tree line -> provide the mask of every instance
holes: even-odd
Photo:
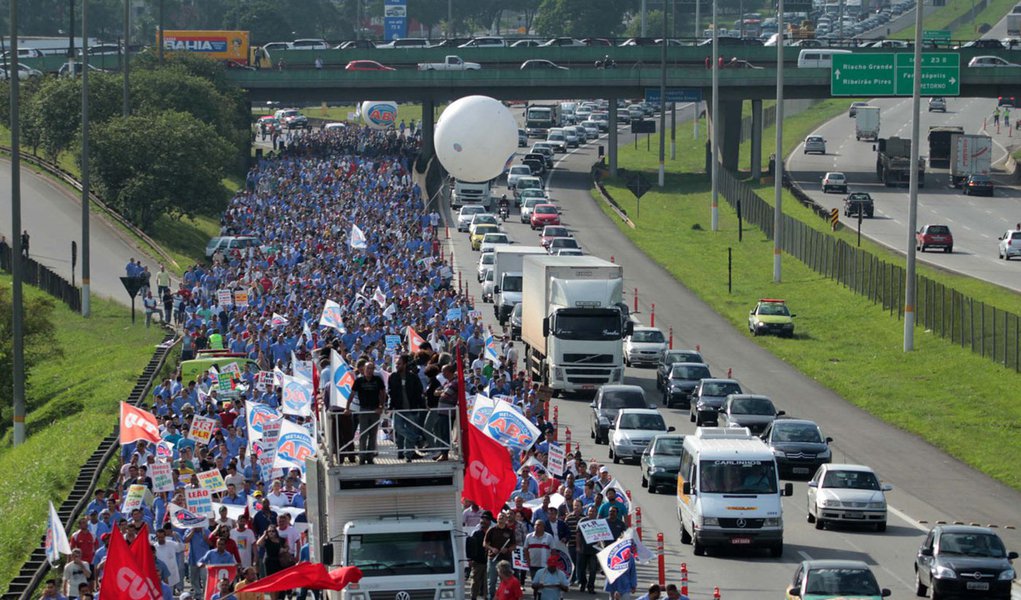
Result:
[[[119,74],[91,73],[89,78],[90,172],[96,193],[131,222],[148,232],[162,214],[175,218],[220,212],[228,195],[221,181],[229,174],[242,175],[251,144],[251,115],[243,91],[227,82],[221,66],[199,57],[176,53],[167,54],[164,66],[160,67],[153,53],[141,53],[132,62],[130,85],[131,116],[123,116],[123,80]],[[20,112],[21,148],[55,161],[69,153],[81,167],[81,78],[47,77],[22,82]],[[0,81],[0,123],[10,128],[9,83]]]

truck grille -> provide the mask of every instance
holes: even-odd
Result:
[[[417,589],[413,590],[384,590],[373,591],[369,593],[369,600],[397,600],[399,596],[401,600],[434,600],[435,595],[435,591],[431,589]],[[404,596],[404,593],[408,594],[408,598]]]
[[[725,518],[718,519],[722,528],[745,529],[758,529],[762,527],[763,523],[763,519],[747,519]],[[738,523],[743,520],[743,525]]]
[[[566,368],[565,370],[568,376],[573,375],[586,375],[601,376],[605,377],[610,373],[605,369],[573,368]]]
[[[568,353],[564,355],[564,363],[576,363],[583,362],[589,364],[613,364],[613,356],[608,354],[594,354],[572,353]]]
[[[566,378],[569,383],[576,384],[588,384],[597,385],[607,383],[609,379],[608,375],[605,374],[601,376],[575,377],[570,375]]]

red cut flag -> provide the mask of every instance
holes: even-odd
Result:
[[[421,345],[426,342],[411,326],[407,326],[407,341],[409,349],[413,353],[417,353],[420,349]]]
[[[484,510],[489,510],[496,514],[501,510],[516,486],[516,478],[507,448],[491,438],[476,427],[466,427],[466,438],[463,443],[465,455],[472,457],[466,460],[463,496],[474,501]]]
[[[118,527],[114,527],[111,534],[100,591],[100,596],[104,598],[120,598],[134,600],[161,600],[162,594],[159,586],[154,589],[150,587],[143,572],[139,567],[131,551],[123,537]]]
[[[156,567],[155,560],[150,543],[148,527],[144,523],[129,547],[130,551],[144,579],[147,581],[147,585],[151,585],[150,589],[161,590],[161,580]],[[162,593],[155,595],[154,600],[162,600]]]
[[[146,440],[155,444],[161,441],[157,418],[151,413],[122,401],[120,405],[120,441],[121,445],[141,440]]]

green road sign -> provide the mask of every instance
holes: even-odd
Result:
[[[867,54],[832,54],[831,96],[886,96],[895,94],[895,74],[894,53],[871,53]]]
[[[922,57],[921,80],[921,96],[958,96],[960,92],[960,55],[956,53],[923,53]],[[909,53],[897,53],[896,58],[896,70],[897,76],[895,94],[900,95],[911,95],[913,91],[913,75],[914,55]]]
[[[947,30],[923,30],[923,40],[939,42],[949,42],[951,39],[951,31]]]
[[[913,53],[877,53],[873,54],[834,54],[832,58],[831,81],[831,96],[910,96],[913,92]],[[925,96],[957,96],[960,92],[960,56],[955,53],[923,53],[922,58],[922,81],[921,94]]]

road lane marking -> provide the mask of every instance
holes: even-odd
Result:
[[[888,505],[888,511],[901,519],[920,531],[928,533],[929,527],[922,524],[902,511],[892,506]]]
[[[807,553],[803,551],[799,550],[798,553],[802,558],[803,560],[807,560],[810,561],[814,559]]]

